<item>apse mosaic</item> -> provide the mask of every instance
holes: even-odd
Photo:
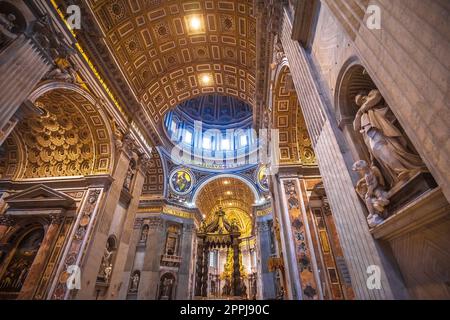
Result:
[[[172,171],[169,177],[169,182],[171,190],[180,195],[184,195],[190,192],[193,188],[195,183],[195,179],[193,175],[190,170],[186,169],[174,169],[176,170]]]
[[[268,167],[264,165],[263,165],[259,167],[257,173],[257,177],[256,182],[257,180],[257,185],[264,191],[269,191],[269,182]]]

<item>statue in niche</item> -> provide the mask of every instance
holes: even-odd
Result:
[[[385,190],[385,181],[379,169],[375,166],[370,167],[365,160],[359,160],[353,166],[353,171],[357,172],[362,176],[361,180],[357,183],[356,190],[367,206],[369,213],[367,220],[370,227],[374,227],[383,222],[382,216],[386,206],[390,203],[388,198],[388,194]]]
[[[149,230],[149,226],[148,225],[144,225],[144,227],[142,229],[140,240],[140,242],[146,242],[147,240]]]
[[[108,240],[102,259],[101,266],[101,268],[99,273],[98,280],[99,280],[107,284],[109,280],[112,272],[112,261],[114,249],[110,247],[110,244]]]
[[[158,298],[161,300],[171,300],[172,292],[174,283],[174,279],[169,277],[164,277],[161,281],[160,297]]]
[[[11,13],[9,14],[0,13],[0,47],[4,45],[6,43],[13,40],[17,37],[16,31],[16,23],[15,25],[16,19],[17,19],[15,15]]]
[[[129,291],[129,292],[134,293],[132,292],[137,292],[140,280],[140,276],[139,272],[136,272],[132,275],[131,280],[131,285]]]
[[[128,169],[126,177],[124,183],[123,187],[127,190],[130,191],[131,185],[132,180],[135,174],[135,170],[133,164],[130,164],[129,168]]]
[[[359,108],[354,121],[354,130],[362,134],[366,145],[369,151],[372,163],[375,160],[388,171],[394,181],[393,185],[406,181],[418,172],[427,172],[428,170],[419,156],[408,150],[407,140],[403,133],[395,125],[396,118],[387,105],[383,102],[383,98],[379,90],[375,89],[368,94],[362,92],[357,95],[355,100]]]

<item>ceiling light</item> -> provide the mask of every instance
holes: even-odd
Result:
[[[211,77],[208,75],[204,75],[201,77],[201,81],[203,85],[207,85],[210,84],[211,80]]]
[[[232,195],[232,192],[231,191],[227,191],[226,194],[228,195]]]
[[[201,28],[201,22],[199,18],[195,17],[192,17],[190,21],[190,25],[193,30],[197,30]]]
[[[223,183],[225,184],[223,185],[228,185],[230,182],[227,180],[226,179]]]

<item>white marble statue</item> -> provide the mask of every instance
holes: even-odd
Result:
[[[400,181],[407,181],[411,176],[420,171],[427,171],[426,167],[419,156],[408,150],[407,141],[404,135],[394,124],[396,120],[389,108],[383,102],[383,98],[380,92],[376,89],[371,91],[368,95],[361,93],[356,96],[356,104],[360,107],[356,115],[354,122],[354,129],[362,134],[373,162],[374,159],[389,172],[393,179],[395,184]]]
[[[385,210],[385,207],[390,203],[387,192],[385,190],[385,182],[383,177],[378,168],[374,166],[370,167],[364,160],[358,160],[353,166],[353,170],[359,173],[362,177],[357,184],[356,189],[357,192],[364,201],[368,209],[369,213],[367,220],[370,227],[372,228],[383,222],[383,218],[381,216]]]

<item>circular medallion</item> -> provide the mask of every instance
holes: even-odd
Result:
[[[193,189],[194,185],[194,177],[192,173],[187,169],[181,169],[177,168],[172,171],[169,177],[169,183],[172,190],[173,191],[179,195],[184,195],[188,193]]]
[[[267,166],[263,165],[261,166],[260,166],[257,172],[257,178],[256,180],[259,187],[261,189],[264,191],[269,191],[268,169]]]
[[[84,215],[81,219],[80,222],[80,226],[85,227],[89,224],[90,220],[90,217],[88,215]]]

